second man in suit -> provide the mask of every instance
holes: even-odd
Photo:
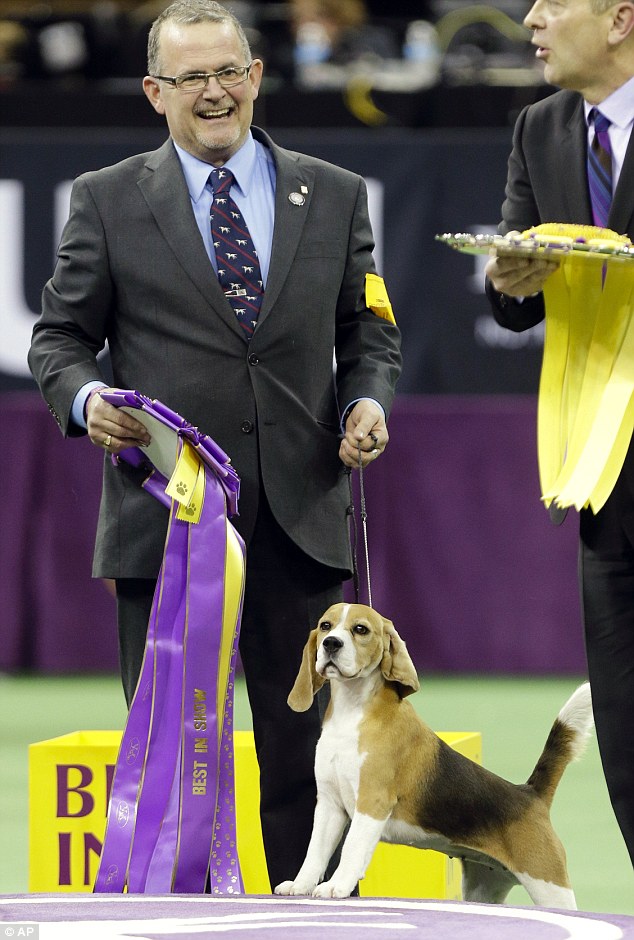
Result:
[[[328,606],[340,598],[351,564],[346,515],[348,491],[343,465],[357,466],[359,444],[364,466],[379,457],[389,441],[386,423],[400,369],[399,332],[393,322],[371,311],[366,295],[366,274],[374,275],[373,244],[364,180],[354,174],[304,155],[284,150],[251,124],[263,70],[262,61],[253,59],[241,24],[224,8],[211,0],[175,0],[159,15],[150,32],[144,90],[153,108],[166,118],[171,138],[159,149],[77,179],[54,274],[44,290],[42,315],[35,327],[29,361],[44,396],[65,435],[87,434],[94,445],[105,449],[104,478],[93,574],[116,580],[121,661],[126,697],[131,700],[140,669],[148,619],[168,521],[165,509],[111,464],[110,455],[148,440],[144,427],[104,401],[97,390],[106,384],[96,356],[108,342],[115,387],[134,389],[160,400],[215,439],[229,455],[241,479],[240,517],[235,523],[247,545],[246,589],[240,647],[252,713],[261,780],[261,816],[269,876],[274,886],[299,867],[308,846],[315,800],[313,764],[320,723],[316,710],[299,716],[286,706],[307,633]],[[209,215],[226,209],[229,196],[235,203],[231,214],[249,231],[261,273],[257,281],[223,280],[225,249],[212,235]],[[234,181],[220,200],[217,189],[230,170]]]
[[[531,30],[537,57],[545,64],[545,80],[563,89],[523,111],[516,123],[500,229],[501,235],[548,222],[605,225],[634,239],[634,3],[609,0],[536,0],[524,21]],[[621,474],[606,504],[596,515],[588,508],[580,512],[580,572],[588,663],[598,740],[611,800],[631,858],[634,863],[634,677],[634,447],[631,443]],[[497,257],[487,262],[488,292],[499,324],[513,330],[525,330],[544,319],[543,284],[554,268],[552,260]],[[607,219],[600,221],[592,212],[586,158],[595,135],[598,112],[609,120],[612,201]]]

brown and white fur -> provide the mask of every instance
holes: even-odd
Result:
[[[315,767],[318,794],[313,830],[306,858],[295,879],[277,885],[275,894],[346,898],[363,878],[378,841],[438,850],[463,861],[463,899],[476,902],[503,903],[512,885],[522,884],[536,906],[577,909],[567,872],[565,852],[550,822],[549,808],[566,764],[581,754],[592,725],[590,690],[587,683],[576,690],[557,716],[541,756],[526,784],[514,785],[453,750],[422,721],[405,697],[420,688],[416,670],[392,623],[370,608],[360,604],[336,604],[327,610],[305,646],[300,670],[287,702],[296,711],[308,710],[317,690],[329,679],[331,695],[317,748]],[[350,820],[350,826],[336,871],[328,881],[322,882],[326,868]]]

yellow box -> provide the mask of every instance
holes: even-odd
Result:
[[[107,799],[122,732],[80,731],[30,745],[29,750],[29,890],[33,892],[69,892],[91,891],[97,869],[107,814]]]
[[[122,732],[79,731],[29,746],[29,891],[34,892],[90,892],[95,879],[105,826],[108,796]],[[362,896],[447,898],[460,899],[460,863],[439,853],[380,843],[361,885]],[[270,894],[259,820],[259,771],[251,731],[235,732],[237,834],[241,866],[246,892],[252,894]],[[439,732],[440,736],[459,752],[481,764],[481,734],[474,732]]]

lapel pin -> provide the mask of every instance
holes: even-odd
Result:
[[[305,195],[308,194],[308,187],[305,185],[301,185],[300,189],[301,193]]]
[[[297,192],[293,192],[289,194],[289,200],[293,205],[298,206],[302,206],[305,202],[305,196]]]

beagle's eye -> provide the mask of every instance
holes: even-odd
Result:
[[[359,623],[353,626],[353,632],[361,636],[366,635],[370,632],[368,627],[363,624]]]
[[[324,632],[330,630],[332,626],[331,622],[326,621],[322,621],[319,625],[319,629]]]

